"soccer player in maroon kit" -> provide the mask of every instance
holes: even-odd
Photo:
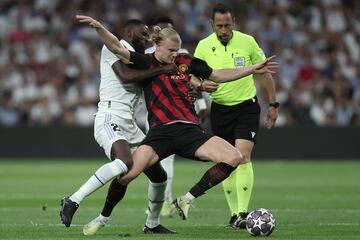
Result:
[[[230,174],[243,160],[241,153],[229,143],[218,137],[205,133],[200,126],[191,100],[188,93],[191,89],[190,80],[190,73],[202,79],[209,79],[219,83],[231,81],[255,73],[274,73],[278,63],[271,62],[272,57],[253,66],[235,69],[212,69],[203,61],[188,54],[179,54],[178,50],[181,46],[181,38],[175,30],[170,28],[159,29],[153,40],[157,44],[155,53],[144,55],[130,52],[120,45],[118,39],[104,28],[98,21],[86,16],[77,16],[77,20],[88,24],[96,29],[98,34],[105,45],[125,63],[131,63],[132,67],[139,69],[150,69],[169,64],[176,64],[179,71],[174,74],[160,74],[139,82],[144,90],[146,105],[149,113],[148,118],[150,129],[145,139],[133,155],[134,164],[132,169],[119,182],[126,185],[148,167],[156,165],[164,158],[172,154],[177,154],[183,157],[203,161],[212,161],[216,164],[208,169],[199,181],[183,196],[176,199],[174,204],[183,220],[187,218],[189,208],[196,198],[202,195],[209,189],[226,179]],[[201,87],[201,81],[196,84]]]

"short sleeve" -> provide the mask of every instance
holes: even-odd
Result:
[[[132,62],[132,64],[129,64],[129,68],[130,67],[138,69],[146,69],[150,68],[151,64],[151,61],[146,55],[134,52],[130,52],[130,62]]]
[[[110,67],[111,66],[116,62],[119,61],[119,58],[113,53],[104,45],[102,51],[102,56],[105,62],[109,63]]]
[[[251,50],[251,60],[252,64],[255,64],[266,59],[266,57],[263,51],[259,46],[253,37],[251,39],[252,52]]]
[[[200,41],[197,46],[194,53],[194,56],[197,58],[204,60],[203,47],[202,48],[203,44],[201,44],[201,41]]]

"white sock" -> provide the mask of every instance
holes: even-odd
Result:
[[[108,181],[117,176],[128,171],[127,167],[123,161],[119,159],[115,159],[115,160],[100,167],[95,173],[95,174],[90,177],[88,181],[84,184],[71,196],[70,195],[70,200],[71,200],[79,204],[85,197],[89,195],[108,182]]]
[[[111,217],[106,217],[100,214],[96,219],[93,220],[96,220],[103,224],[106,224],[110,218]]]
[[[148,214],[145,225],[150,228],[153,228],[160,224],[160,214],[164,201],[164,193],[166,186],[166,181],[161,183],[154,183],[150,181],[149,180],[148,197],[149,202],[148,211],[149,209]]]
[[[175,155],[172,155],[162,160],[161,163],[162,167],[163,167],[167,174],[167,183],[165,191],[165,202],[170,203],[172,203],[173,200],[172,195],[172,185],[174,173],[174,159]]]
[[[191,204],[195,201],[195,197],[189,192],[187,192],[184,197],[185,197],[186,202]]]

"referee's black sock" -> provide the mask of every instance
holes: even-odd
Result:
[[[222,162],[220,162],[215,165],[206,171],[206,172],[200,180],[200,181],[193,186],[189,192],[192,195],[196,198],[203,194],[209,189],[218,184],[228,177],[236,168],[226,163]]]
[[[117,203],[121,201],[126,193],[127,185],[122,185],[119,183],[117,178],[115,177],[112,181],[109,187],[108,192],[106,199],[101,215],[105,217],[109,217]]]

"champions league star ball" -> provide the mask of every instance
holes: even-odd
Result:
[[[247,230],[251,235],[256,236],[268,236],[274,231],[275,227],[275,219],[273,215],[267,210],[263,208],[259,208],[249,213],[246,219],[246,226]]]

